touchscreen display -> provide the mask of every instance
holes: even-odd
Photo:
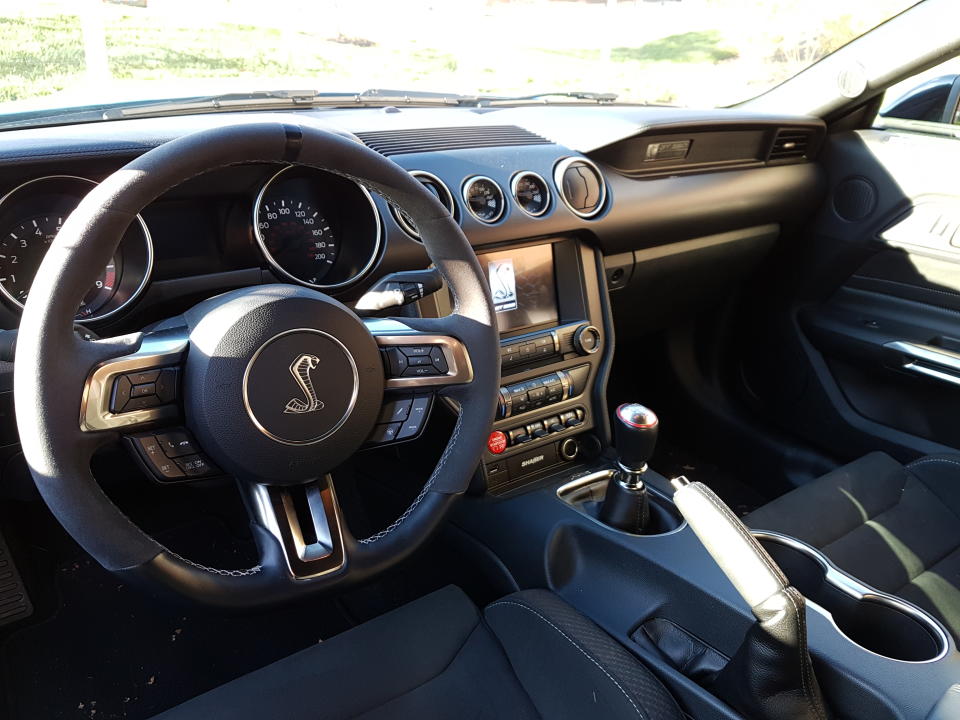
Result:
[[[481,265],[486,271],[497,315],[498,326],[501,333],[547,323],[557,323],[558,313],[552,243],[484,254],[479,257]]]

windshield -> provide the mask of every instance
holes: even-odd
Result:
[[[398,88],[407,93],[444,93],[474,100],[479,95],[526,97],[529,101],[612,102],[675,105],[703,107],[724,106],[756,96],[914,3],[908,0],[341,0],[5,0],[0,7],[0,125],[36,125],[64,119],[63,109],[95,109],[194,97],[207,97],[229,94],[240,108],[249,93],[268,92],[259,104],[310,103],[312,95],[358,93],[373,88]],[[109,119],[119,115],[95,113],[73,119]],[[544,98],[538,96],[564,92],[575,96]]]

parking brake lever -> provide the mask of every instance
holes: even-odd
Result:
[[[807,635],[804,597],[789,582],[781,570],[734,513],[706,486],[681,476],[671,481],[675,489],[674,502],[696,535],[750,608],[757,622],[750,629],[740,647],[712,684],[711,690],[746,716],[763,720],[825,720],[830,716],[815,675],[807,648]]]

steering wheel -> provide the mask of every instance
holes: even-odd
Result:
[[[279,121],[237,124],[190,134],[155,148],[109,176],[80,203],[53,242],[33,283],[19,329],[14,383],[18,425],[23,452],[42,497],[69,534],[104,567],[130,579],[161,586],[187,598],[222,606],[253,606],[277,602],[372,576],[409,555],[427,539],[466,488],[483,450],[495,410],[499,373],[499,344],[492,301],[482,271],[466,237],[441,203],[399,166],[356,141],[307,124]],[[154,331],[85,342],[74,333],[73,320],[82,298],[114,253],[124,232],[139,211],[172,187],[207,171],[230,165],[261,162],[298,163],[342,175],[383,196],[413,218],[428,255],[445,279],[454,301],[449,317],[362,320],[345,305],[315,290],[281,283],[240,289],[204,301]],[[130,521],[101,490],[90,470],[92,453],[106,444],[166,423],[187,426],[211,460],[235,477],[245,500],[259,556],[258,565],[244,570],[223,570],[199,565],[166,548]],[[386,387],[445,396],[459,412],[449,442],[419,496],[394,523],[371,537],[355,539],[344,522],[329,471],[359,450],[378,420]],[[111,412],[110,397],[118,377],[172,368],[180,377],[178,400],[161,406],[127,412]],[[448,372],[432,377],[386,377],[381,350],[412,344],[433,346],[443,353]],[[306,393],[290,392],[297,375],[309,377]]]

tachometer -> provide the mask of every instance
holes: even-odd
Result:
[[[26,302],[32,282],[49,247],[62,225],[64,217],[60,215],[41,215],[27,218],[11,228],[4,229],[0,245],[0,288],[7,297],[21,305]],[[77,314],[77,318],[88,318],[108,302],[116,291],[117,263],[113,258],[84,298]]]
[[[33,282],[45,255],[67,218],[95,183],[88,179],[71,176],[48,176],[31,180],[15,188],[0,199],[0,295],[21,308],[27,300]],[[77,322],[99,320],[117,312],[134,300],[145,288],[152,270],[153,258],[152,242],[143,219],[138,215],[126,231],[117,250],[81,302],[76,315]]]
[[[271,257],[287,272],[299,280],[312,285],[320,285],[338,258],[338,242],[327,219],[310,203],[293,197],[262,202],[258,210],[258,229],[263,242]]]

